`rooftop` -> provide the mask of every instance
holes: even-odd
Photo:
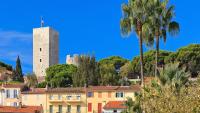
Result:
[[[20,107],[6,106],[0,106],[0,112],[15,113],[42,113],[42,106],[22,106],[20,109]]]
[[[134,85],[132,86],[94,86],[88,87],[88,90],[97,91],[137,91],[135,92],[140,91],[140,87],[141,89],[140,85]]]
[[[125,101],[110,101],[102,108],[107,109],[126,109],[127,107],[125,105]]]
[[[2,89],[2,87],[5,88],[22,88],[26,85],[25,84],[21,83],[15,83],[17,84],[13,83],[14,84],[4,83],[6,84],[2,84],[1,87]]]
[[[27,91],[23,91],[22,94],[42,94],[46,92],[46,88],[31,88],[31,89]]]

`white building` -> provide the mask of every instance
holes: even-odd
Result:
[[[58,57],[59,51],[59,33],[51,28],[49,27],[42,27],[38,28],[34,28],[33,31],[33,71],[36,75],[40,83],[40,79],[43,79],[45,75],[45,70],[50,66],[56,64],[58,64],[59,60],[59,55]]]
[[[66,57],[66,64],[72,64],[78,66],[79,64],[79,55],[77,54],[72,55],[74,56],[68,55]]]

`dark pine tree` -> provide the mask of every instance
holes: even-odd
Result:
[[[21,65],[21,62],[19,57],[18,55],[16,62],[15,75],[16,73],[15,77],[16,75],[15,79],[18,81],[23,82],[24,81],[23,76]]]

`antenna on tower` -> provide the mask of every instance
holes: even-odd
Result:
[[[41,17],[41,27],[44,27],[44,20],[42,16]]]

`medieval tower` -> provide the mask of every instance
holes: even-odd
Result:
[[[38,81],[43,81],[46,74],[45,75],[45,70],[50,66],[56,64],[58,64],[59,60],[58,54],[59,52],[59,33],[56,31],[49,27],[43,27],[42,24],[40,28],[34,28],[33,31],[33,71],[36,75],[38,79]]]

